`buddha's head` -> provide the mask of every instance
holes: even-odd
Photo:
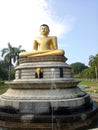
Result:
[[[40,34],[43,35],[48,35],[50,31],[49,26],[46,24],[42,24],[40,27]]]

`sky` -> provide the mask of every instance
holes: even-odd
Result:
[[[8,42],[14,47],[19,47],[17,46],[22,45],[22,49],[24,49],[27,51],[32,51],[32,45],[34,37],[39,36],[39,28],[41,24],[48,24],[50,29],[50,36],[57,36],[58,40],[58,45],[59,49],[63,49],[65,52],[65,57],[67,57],[68,58],[67,63],[69,64],[77,62],[85,63],[83,64],[88,65],[90,55],[94,55],[95,56],[98,52],[98,4],[98,0],[0,0],[0,51],[4,48],[8,47]]]

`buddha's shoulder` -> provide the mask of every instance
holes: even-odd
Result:
[[[55,36],[49,36],[49,38],[53,39],[57,39],[57,37]]]
[[[58,37],[55,36],[49,36],[45,38],[55,39]],[[35,40],[39,39],[43,39],[45,37],[36,37],[34,38]]]

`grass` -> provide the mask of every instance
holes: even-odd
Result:
[[[94,80],[84,80],[84,79],[78,84],[82,85],[86,85],[92,87],[98,87],[98,80],[92,79]]]
[[[92,80],[88,80],[84,79],[86,80],[83,79],[79,84],[80,85],[84,85],[88,87],[84,89],[86,92],[93,92],[98,93],[98,78],[97,80],[93,79]]]

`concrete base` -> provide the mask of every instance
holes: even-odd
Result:
[[[96,104],[91,100],[89,95],[86,93],[82,91],[77,87],[73,87],[75,88],[58,89],[54,89],[50,90],[46,89],[42,90],[32,89],[8,89],[8,91],[2,95],[0,97],[0,126],[5,127],[7,127],[7,130],[20,130],[18,129],[25,130],[36,130],[34,129],[41,130],[74,130],[77,128],[86,127],[88,126],[96,119],[98,110]]]
[[[11,114],[3,112],[0,112],[0,126],[5,127],[3,128],[7,128],[7,130],[37,130],[35,129],[40,130],[77,130],[75,129],[82,130],[87,128],[91,128],[89,127],[87,127],[95,121],[97,116],[98,110],[97,111],[96,107],[93,107],[93,108],[80,113],[79,112],[77,113],[65,115],[54,115],[54,113],[53,113],[50,115],[38,115],[34,116],[32,113],[31,115],[27,114]]]

